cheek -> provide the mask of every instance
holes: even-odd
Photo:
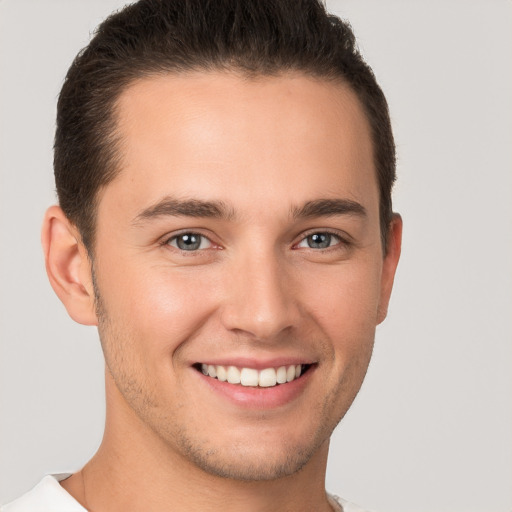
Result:
[[[212,287],[205,286],[205,276],[201,275],[201,271],[194,273],[167,267],[136,268],[129,273],[121,269],[110,272],[103,288],[109,290],[109,296],[105,297],[108,312],[111,319],[132,338],[132,342],[143,352],[145,357],[157,357],[171,353],[196,330],[211,313],[215,307]],[[124,275],[131,275],[130,279],[125,279]]]
[[[381,266],[378,261],[364,261],[349,263],[328,270],[325,274],[318,273],[314,279],[315,287],[309,287],[309,308],[323,329],[328,331],[329,337],[334,340],[341,338],[347,343],[358,343],[361,338],[366,338],[370,332],[374,332],[377,322],[377,317],[380,293],[380,280]]]

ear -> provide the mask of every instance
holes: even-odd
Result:
[[[41,236],[47,274],[52,287],[72,319],[81,324],[88,325],[97,325],[92,277],[92,266],[86,249],[82,242],[77,228],[69,221],[60,207],[52,206],[47,211],[44,218]]]
[[[389,227],[387,246],[387,252],[384,258],[381,279],[381,289],[378,313],[377,323],[381,323],[386,317],[396,270],[401,252],[402,230],[403,223],[399,214],[394,214]]]

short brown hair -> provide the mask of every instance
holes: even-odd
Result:
[[[358,51],[350,25],[327,12],[320,0],[141,0],[108,17],[98,28],[90,44],[77,55],[68,72],[58,100],[54,156],[55,179],[60,204],[67,217],[76,225],[91,256],[93,251],[98,191],[112,180],[119,171],[119,141],[116,132],[116,103],[120,95],[134,79],[166,73],[205,70],[234,70],[248,75],[273,75],[288,71],[298,71],[327,80],[340,80],[348,84],[358,96],[370,123],[379,191],[381,232],[384,250],[392,214],[391,192],[395,176],[395,148],[386,99],[371,70]]]

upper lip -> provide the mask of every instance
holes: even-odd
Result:
[[[193,364],[205,364],[215,366],[234,366],[238,368],[250,368],[260,370],[268,368],[278,368],[282,366],[296,365],[300,364],[304,365],[316,363],[314,361],[308,358],[297,356],[285,356],[266,359],[259,359],[244,357],[216,358],[206,358],[196,362]]]

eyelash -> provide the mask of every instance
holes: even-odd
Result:
[[[183,253],[191,255],[196,254],[202,251],[213,248],[218,249],[220,248],[206,235],[193,231],[185,231],[173,235],[162,242],[162,246],[169,246]],[[324,230],[319,230],[311,231],[303,235],[299,241],[292,246],[294,250],[300,249],[299,244],[306,242],[307,244],[307,239],[315,235],[327,235],[336,239],[336,243],[324,248],[319,248],[305,247],[305,249],[310,249],[316,252],[325,252],[329,250],[335,250],[340,246],[345,248],[350,246],[351,242],[337,232],[328,229]],[[181,237],[187,236],[185,235],[201,238],[200,245],[197,249],[190,250],[182,249],[176,246],[172,245],[172,241],[176,241]],[[211,246],[204,248],[199,247],[203,244],[203,240],[207,240]]]

